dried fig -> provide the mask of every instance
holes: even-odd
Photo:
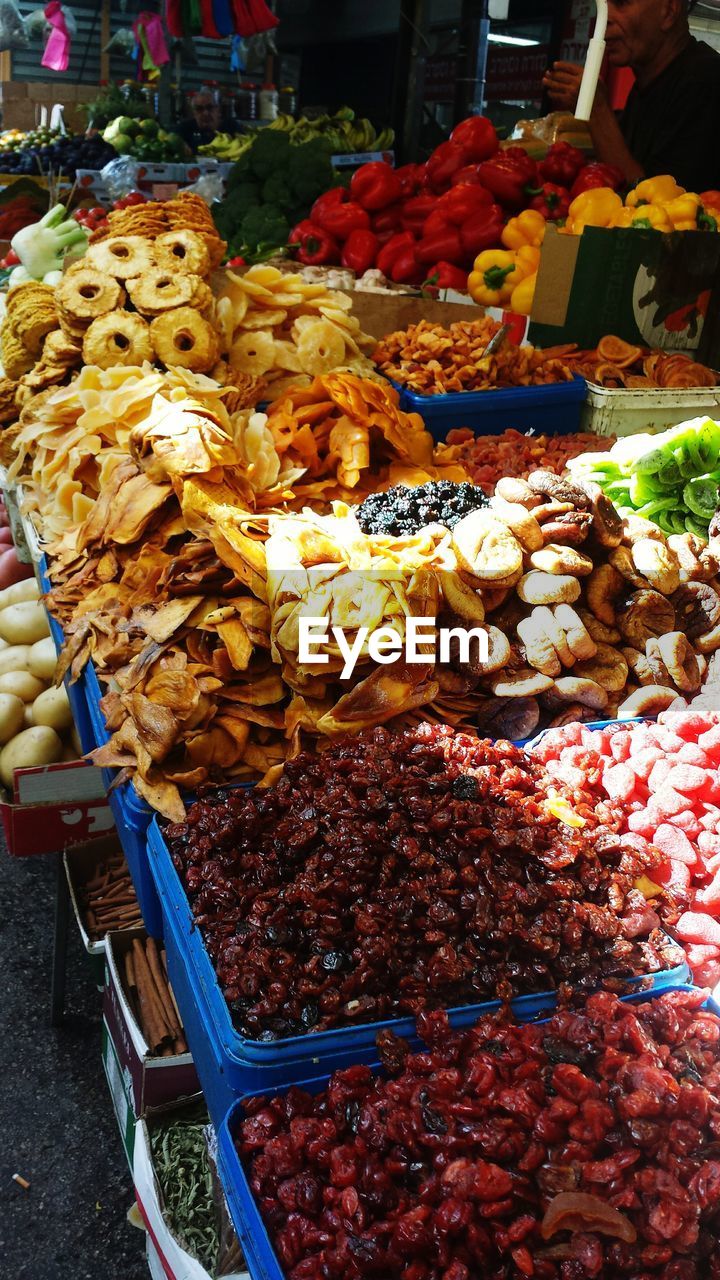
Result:
[[[459,617],[467,621],[483,623],[485,616],[485,610],[481,596],[469,586],[464,583],[457,573],[446,570],[438,570],[437,575],[444,599],[452,611]]]
[[[644,588],[629,595],[618,607],[617,624],[625,641],[637,649],[644,650],[647,640],[651,637],[657,637],[675,629],[675,612],[671,601],[655,590]]]
[[[534,492],[558,501],[570,503],[579,510],[588,510],[591,505],[591,500],[582,488],[567,478],[558,476],[553,472],[541,469],[533,472],[527,477],[528,485]]]
[[[520,697],[534,697],[552,688],[554,683],[553,679],[529,667],[525,667],[513,672],[504,672],[490,683],[493,694],[497,697],[511,698]]]
[[[533,514],[538,521],[542,523],[550,519],[554,519],[564,514],[569,514],[573,512],[574,508],[572,503],[560,502],[549,500],[533,508]]]
[[[472,673],[479,676],[490,674],[498,671],[507,666],[511,659],[512,653],[510,642],[505,634],[496,627],[492,626],[485,626],[488,637],[488,656],[486,660],[481,659],[477,653],[477,646],[473,646],[475,653],[471,653],[469,666]]]
[[[691,639],[709,632],[720,623],[720,596],[714,588],[708,584],[694,580],[686,582],[673,594],[672,599],[676,614],[677,626]]]
[[[683,692],[695,692],[700,686],[700,674],[695,652],[683,631],[674,631],[659,637],[655,642],[671,678],[678,689]]]
[[[694,639],[694,645],[698,652],[705,654],[713,654],[720,646],[720,625],[717,625],[710,631]]]
[[[609,562],[622,576],[626,582],[639,589],[647,587],[647,581],[637,570],[633,560],[631,550],[623,545],[611,550],[608,558]]]
[[[550,616],[550,622],[555,623],[550,610],[543,608],[535,608],[529,616],[521,620],[517,627],[517,634],[523,644],[528,663],[543,674],[554,677],[561,673],[562,666],[559,656],[547,630],[546,615]]]
[[[533,697],[495,698],[480,701],[477,714],[476,726],[481,735],[485,735],[495,738],[503,738],[513,741],[521,741],[531,736],[537,729],[540,719],[540,711],[537,701]]]
[[[495,498],[491,499],[491,509],[511,530],[526,552],[531,552],[543,546],[543,535],[540,526],[534,516],[521,504],[508,502],[501,498]]]
[[[677,535],[670,535],[667,540],[667,544],[677,558],[681,582],[686,582],[691,580],[702,581],[705,577],[700,558],[700,553],[705,545],[697,535],[688,533]]]
[[[595,656],[576,665],[574,675],[592,680],[609,692],[619,692],[626,687],[628,675],[628,665],[622,653],[617,649],[604,644],[598,644]]]
[[[605,689],[594,680],[585,678],[579,678],[574,675],[559,678],[554,683],[552,690],[547,694],[546,701],[548,706],[556,706],[560,704],[575,702],[588,707],[595,711],[602,711],[607,707],[608,695]]]
[[[640,538],[651,538],[664,543],[667,537],[659,528],[646,518],[633,513],[630,513],[623,518],[623,534],[622,541],[630,546]]]
[[[461,565],[484,582],[495,583],[509,578],[522,568],[523,560],[522,548],[513,534],[506,525],[488,510],[475,510],[464,517],[453,527],[451,538],[453,547]]]
[[[632,561],[636,569],[649,584],[664,595],[672,595],[680,585],[680,576],[678,562],[671,548],[652,539],[638,539],[631,548]]]
[[[595,569],[587,581],[586,588],[586,596],[587,602],[594,616],[608,627],[614,627],[616,623],[616,603],[624,586],[624,580],[621,574],[610,564],[602,564]]]
[[[445,665],[437,664],[435,668],[435,678],[439,685],[441,693],[446,694],[464,696],[476,689],[480,678],[468,669],[461,670]]]
[[[519,580],[517,591],[520,599],[529,604],[571,603],[578,599],[581,589],[577,579],[568,575],[552,574],[532,569]]]
[[[600,545],[611,548],[618,546],[622,542],[623,530],[623,521],[614,505],[604,493],[600,486],[590,481],[583,481],[584,486],[592,502],[593,530],[597,541]]]
[[[529,510],[539,505],[540,500],[524,479],[509,477],[500,477],[495,487],[495,494],[510,503],[518,503]]]
[[[578,612],[568,604],[558,604],[553,611],[557,623],[562,629],[565,635],[568,647],[574,660],[584,660],[591,659],[596,652],[597,646],[595,641]]]
[[[543,521],[541,525],[544,542],[560,543],[570,546],[578,547],[585,542],[592,528],[592,516],[590,512],[581,512],[570,510]]]
[[[641,671],[649,673],[650,679],[642,679],[640,683],[672,687],[673,681],[669,671],[665,663],[656,637],[651,637],[646,641],[645,654],[645,667],[641,666]]]
[[[588,557],[572,547],[559,544],[548,543],[540,550],[534,550],[530,557],[530,561],[533,567],[552,574],[568,574],[578,577],[588,576],[593,570],[593,561]]]
[[[565,707],[555,715],[550,721],[548,727],[551,728],[561,727],[565,725],[590,720],[593,718],[594,713],[590,708],[583,706],[579,703],[574,703]]]
[[[617,710],[617,718],[622,719],[656,715],[665,710],[676,700],[677,694],[674,689],[661,686],[654,686],[650,685],[636,690],[620,704]]]
[[[594,642],[615,645],[620,644],[621,638],[619,630],[615,627],[607,625],[599,620],[589,609],[578,606],[577,613]]]

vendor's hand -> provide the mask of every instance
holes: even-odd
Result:
[[[567,62],[557,61],[545,74],[543,81],[543,86],[546,90],[554,108],[560,110],[575,111],[584,69],[583,66]]]

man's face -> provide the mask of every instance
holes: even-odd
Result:
[[[665,40],[676,16],[676,5],[670,0],[608,0],[607,50],[609,62],[615,66],[641,67],[651,60]]]
[[[220,109],[210,97],[204,98],[197,99],[193,106],[193,114],[196,122],[199,128],[207,130],[212,129],[217,129],[220,121]]]

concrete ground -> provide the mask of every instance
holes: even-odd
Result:
[[[18,1280],[146,1280],[145,1236],[126,1221],[126,1213],[134,1201],[131,1181],[100,1058],[101,1001],[72,916],[70,920],[65,1024],[56,1030],[50,1026],[49,1006],[56,858],[10,859],[3,846],[0,852],[0,1213],[0,1274]],[[16,1171],[32,1183],[27,1192],[11,1180]]]

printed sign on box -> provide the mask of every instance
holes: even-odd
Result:
[[[582,348],[593,348],[605,334],[614,334],[633,344],[691,352],[700,361],[716,368],[720,360],[720,236],[711,232],[677,232],[665,234],[649,230],[586,227],[581,237],[566,236],[549,227],[544,243],[528,339],[541,347],[572,341]]]

